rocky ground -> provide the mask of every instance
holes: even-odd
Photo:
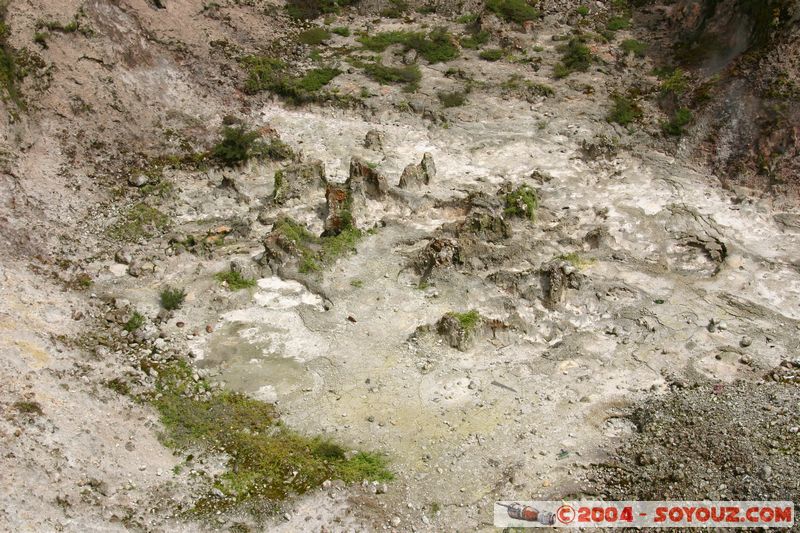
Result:
[[[17,0],[6,6],[2,56],[14,58],[15,74],[4,82],[0,221],[2,256],[0,419],[3,482],[0,526],[12,531],[491,530],[493,500],[602,496],[621,499],[694,498],[796,500],[798,451],[798,334],[800,330],[800,214],[790,197],[719,185],[719,177],[695,153],[702,119],[681,136],[664,134],[663,86],[652,58],[621,49],[621,42],[640,36],[636,26],[586,41],[590,64],[554,78],[573,31],[597,32],[628,12],[597,3],[583,16],[576,2],[540,2],[541,17],[520,26],[491,14],[470,20],[448,5],[396,17],[383,5],[365,3],[303,23],[289,18],[282,2],[58,1]],[[231,480],[239,457],[213,432],[178,441],[165,398],[207,407],[226,395],[234,390],[275,408],[284,427],[343,446],[387,457],[394,479],[326,479],[265,507]],[[397,44],[364,52],[358,39],[388,31],[427,31],[438,25],[451,32],[434,49]],[[217,148],[223,126],[239,124],[267,147],[244,162],[229,162]],[[633,121],[610,120],[615,96],[637,92]],[[179,393],[172,397],[165,375],[188,362]],[[334,68],[335,76],[316,90],[304,73]],[[377,64],[416,81],[380,84]],[[183,305],[164,304],[167,287],[185,290]],[[238,420],[226,418],[233,432],[263,434]],[[339,30],[318,38],[306,30],[320,25]]]

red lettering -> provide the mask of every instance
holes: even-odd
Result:
[[[667,518],[667,508],[665,507],[657,507],[655,511],[654,523],[658,523],[665,522]]]
[[[691,522],[696,509],[697,508],[691,507],[683,507],[682,509],[686,516],[687,521]]]
[[[632,508],[630,507],[624,507],[620,515],[620,520],[628,522],[632,522],[633,520],[633,515]]]
[[[759,521],[758,514],[758,510],[757,506],[752,508],[748,508],[745,514],[747,520],[751,522],[757,522]]]
[[[722,522],[725,517],[725,508],[713,506],[710,510],[711,520],[714,522]]]
[[[590,520],[590,512],[589,508],[585,507],[580,507],[577,513],[577,517],[579,522],[589,522]]]
[[[615,507],[611,507],[607,509],[606,508],[605,516],[605,520],[608,522],[613,522],[617,521],[618,517],[618,511]]]
[[[603,521],[604,513],[604,509],[600,507],[593,507],[592,510],[592,521],[595,522],[601,522]]]
[[[786,507],[784,508],[775,508],[775,517],[774,515],[775,522],[793,522],[793,507]]]
[[[738,515],[740,510],[736,507],[725,507],[726,515],[725,521],[735,523],[741,521]]]
[[[768,522],[767,523],[772,521],[774,517],[774,513],[772,508],[767,507],[761,509],[760,514],[761,521],[766,522]]]
[[[684,516],[683,510],[678,507],[674,507],[669,510],[669,517],[671,521],[676,522],[683,520]]]
[[[709,520],[710,514],[710,512],[708,508],[702,507],[698,509],[697,508],[696,516],[697,520],[701,522],[705,522]]]

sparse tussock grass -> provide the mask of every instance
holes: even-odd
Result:
[[[185,289],[180,288],[168,287],[160,292],[160,305],[166,310],[175,310],[180,308],[184,302],[186,295]]]
[[[226,283],[229,289],[234,291],[254,287],[256,284],[256,280],[251,278],[247,278],[237,271],[226,271],[215,274],[215,280]]]
[[[537,19],[540,15],[539,11],[524,0],[487,0],[486,4],[486,8],[508,22],[512,22],[520,24]]]

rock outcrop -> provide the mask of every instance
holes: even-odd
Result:
[[[436,178],[436,167],[432,155],[426,152],[423,156],[422,161],[418,164],[410,164],[404,170],[400,178],[399,187],[403,189],[416,188],[429,184]]]
[[[311,189],[325,186],[326,182],[324,164],[319,160],[314,160],[309,162],[297,163],[290,165],[283,169],[277,171],[274,176],[274,188],[272,198],[275,203],[281,205],[291,199],[296,199],[303,198],[306,193]]]

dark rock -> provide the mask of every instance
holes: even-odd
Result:
[[[323,235],[337,235],[346,229],[355,226],[355,221],[352,211],[352,199],[351,192],[347,188],[340,185],[329,184],[326,188],[326,201],[324,231]]]
[[[384,135],[380,130],[370,129],[366,134],[364,142],[364,146],[365,148],[377,151],[382,151],[384,147]]]

